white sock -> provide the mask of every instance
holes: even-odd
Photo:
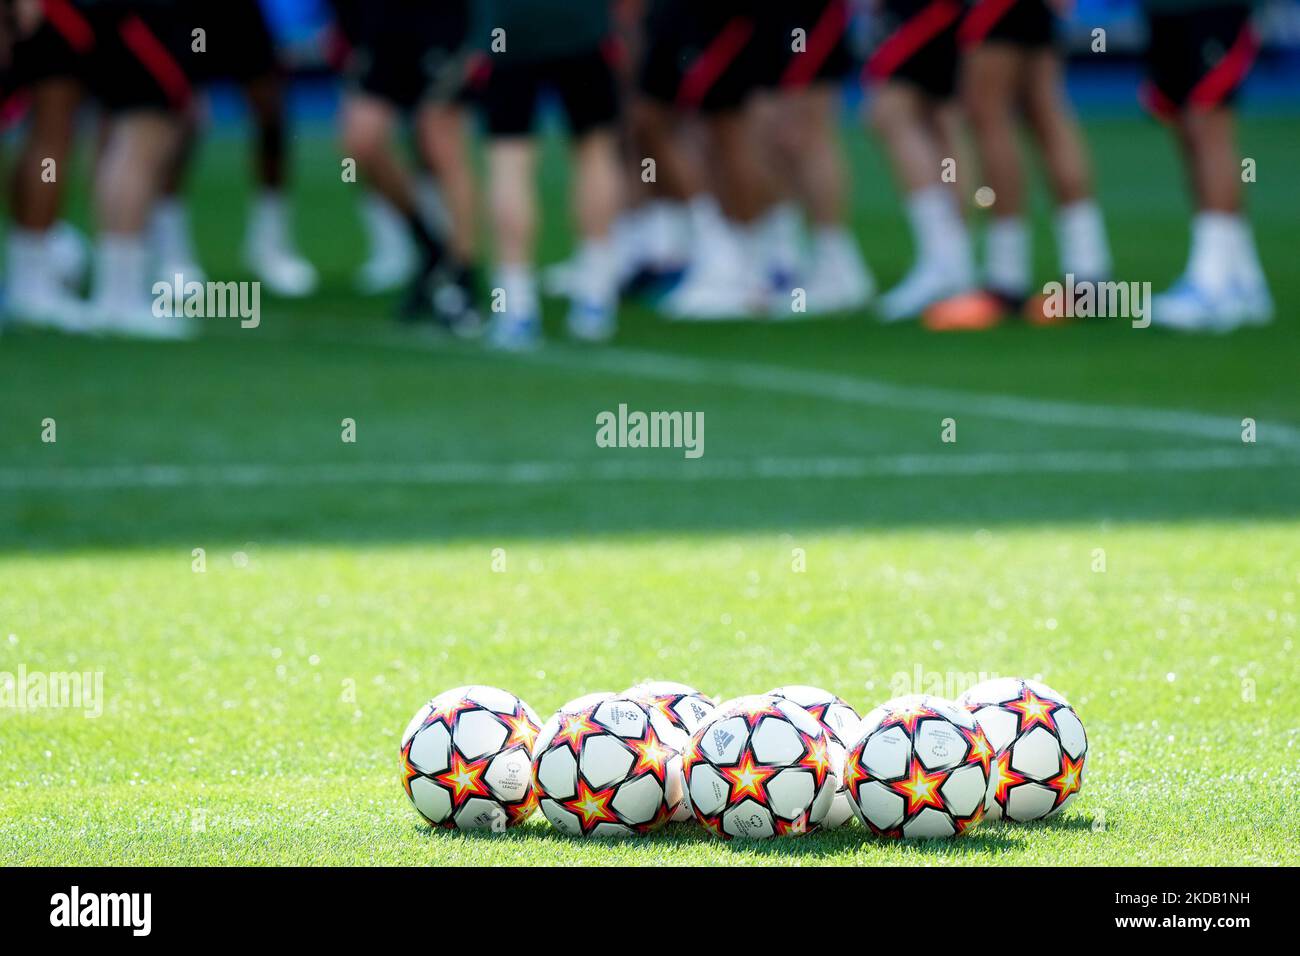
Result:
[[[1063,274],[1073,274],[1076,278],[1090,281],[1103,281],[1109,277],[1112,265],[1110,251],[1101,212],[1095,201],[1089,199],[1076,202],[1058,209],[1055,220],[1059,263]]]
[[[536,280],[532,268],[525,265],[509,265],[499,267],[496,286],[504,292],[504,311],[501,315],[510,320],[516,320],[526,318],[538,318],[540,314]]]
[[[611,307],[616,303],[618,284],[618,257],[614,242],[607,237],[584,240],[578,252],[576,262],[577,269],[574,284],[574,299],[602,307]]]
[[[647,207],[643,205],[626,209],[619,214],[611,230],[612,239],[618,262],[618,271],[621,280],[631,279],[648,259],[646,226],[647,222]],[[580,249],[574,260],[575,265],[581,268]]]
[[[1244,216],[1234,216],[1234,251],[1232,262],[1235,277],[1245,286],[1254,288],[1267,287],[1267,281],[1260,262],[1252,230],[1249,223]]]
[[[1029,291],[1031,279],[1030,254],[1030,239],[1028,229],[1023,219],[1016,217],[995,218],[987,231],[986,258],[986,279],[992,290],[1013,295],[1024,295]]]
[[[643,213],[642,230],[645,246],[644,258],[652,267],[666,269],[680,268],[685,259],[691,233],[691,214],[688,205],[677,201],[658,199],[646,203]]]
[[[702,251],[726,229],[726,223],[722,215],[720,207],[714,197],[708,194],[700,194],[690,200],[688,206],[691,234],[691,254],[693,258],[699,258]]]
[[[391,255],[400,255],[410,247],[410,241],[403,219],[387,201],[373,192],[367,192],[362,201],[361,214],[371,252],[375,257],[387,257]]]
[[[818,226],[813,230],[811,238],[812,255],[818,259],[825,257],[838,259],[859,254],[853,234],[844,226],[834,225],[832,226]]]
[[[416,203],[422,217],[435,236],[446,237],[451,231],[450,214],[444,201],[442,193],[434,177],[426,173],[418,177],[416,184]]]
[[[193,263],[195,259],[187,210],[183,201],[174,195],[159,199],[152,210],[149,229],[149,240],[158,259],[166,266]]]
[[[148,271],[150,258],[146,241],[142,236],[133,234],[108,234],[98,237],[95,253],[95,270],[92,300],[103,307],[132,309],[147,301],[150,285]]]
[[[1224,292],[1230,283],[1233,265],[1239,254],[1238,246],[1242,227],[1240,217],[1232,214],[1216,212],[1201,212],[1193,218],[1191,247],[1187,271],[1188,278],[1197,285],[1213,293]]]
[[[282,248],[287,245],[290,233],[287,206],[282,194],[278,190],[263,189],[255,199],[249,226],[251,239],[256,245],[264,244]]]
[[[49,269],[46,251],[48,232],[29,230],[14,226],[9,229],[7,239],[7,275],[10,296],[16,299],[39,294],[45,289],[53,285],[53,278]]]
[[[764,241],[763,262],[771,272],[790,278],[797,272],[802,256],[803,230],[802,216],[798,205],[792,202],[782,202],[773,207],[758,220],[757,228]]]
[[[913,235],[918,265],[935,268],[953,276],[957,285],[966,286],[974,283],[974,266],[969,234],[955,194],[946,186],[934,185],[910,193],[906,203],[907,214]]]

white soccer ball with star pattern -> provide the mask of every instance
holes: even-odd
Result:
[[[681,754],[687,739],[664,715],[627,696],[601,693],[586,695],[564,705],[542,727],[537,738],[532,769],[533,783],[543,815],[560,831],[575,837],[623,837],[648,834],[664,826],[682,802]]]
[[[683,765],[689,800],[695,816],[704,827],[722,839],[804,835],[823,826],[831,809],[839,779],[830,754],[829,736],[818,719],[792,700],[763,695],[736,699],[719,708],[711,720],[694,733],[687,748]]]
[[[868,713],[846,755],[844,775],[850,804],[856,816],[878,836],[895,839],[930,839],[960,836],[980,821],[984,814],[993,750],[973,716],[950,701],[927,695],[911,695],[892,700]]]
[[[1063,695],[1037,681],[1012,678],[1001,678],[978,683],[959,698],[957,702],[976,717],[995,752],[986,804],[989,816],[1023,822],[1052,817],[1071,804],[1082,785],[1088,744],[1082,721]]]
[[[827,829],[838,828],[852,819],[853,815],[843,781],[844,760],[848,744],[852,742],[862,718],[852,706],[836,695],[820,688],[804,685],[787,685],[770,691],[769,695],[791,700],[803,707],[820,722],[828,735],[830,756],[840,783],[831,810],[822,826]]]
[[[670,681],[648,681],[636,685],[623,692],[623,696],[639,701],[648,708],[660,713],[688,738],[706,721],[712,716],[716,709],[716,702],[689,685]],[[671,818],[675,822],[684,822],[694,819],[688,799],[683,799]]]
[[[455,688],[437,695],[416,713],[401,736],[400,767],[404,791],[422,817],[433,825],[451,829],[500,831],[525,821],[537,806],[531,783],[532,753],[540,722],[533,710],[516,696],[495,687],[478,685]]]

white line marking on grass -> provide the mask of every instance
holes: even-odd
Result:
[[[529,364],[710,386],[721,385],[880,408],[925,411],[950,415],[963,414],[1044,426],[1073,426],[1124,432],[1140,432],[1241,442],[1241,421],[1232,417],[1187,410],[1098,404],[898,384],[846,374],[758,363],[689,357],[651,351],[604,347],[598,350],[550,343],[533,353],[503,356]],[[436,340],[392,335],[366,339],[330,339],[336,344],[447,352],[447,343]],[[1300,426],[1266,420],[1260,427],[1262,439],[1290,449],[1300,449]],[[487,353],[453,344],[457,356],[492,356],[500,353]]]
[[[1082,403],[994,393],[985,393],[896,384],[838,373],[736,361],[691,358],[660,353],[612,348],[596,351],[548,348],[529,358],[564,366],[706,385],[726,385],[876,407],[972,415],[1039,425],[1088,427],[1124,432],[1136,431],[1241,442],[1241,419],[1192,411]],[[1288,424],[1265,422],[1269,440],[1290,448],[1300,448],[1300,429]]]
[[[906,454],[853,458],[842,457],[669,460],[632,459],[577,462],[458,463],[454,462],[400,463],[148,465],[124,465],[50,469],[0,469],[0,489],[8,491],[78,491],[218,487],[249,487],[372,484],[413,485],[540,485],[578,482],[601,483],[629,481],[678,482],[756,480],[821,480],[1033,474],[1109,474],[1258,469],[1276,467],[1300,467],[1300,457],[1256,448],[1236,450],[1214,449],[1123,452],[1014,452]]]

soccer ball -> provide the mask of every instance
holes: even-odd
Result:
[[[639,684],[627,690],[621,695],[638,701],[649,709],[660,713],[688,739],[716,710],[716,702],[688,685],[669,681],[652,681]],[[672,816],[673,822],[685,822],[694,818],[687,798],[683,781],[683,799]]]
[[[957,702],[976,717],[995,752],[992,776],[986,804],[991,819],[1004,817],[1021,822],[1052,816],[1065,808],[1081,788],[1088,743],[1080,718],[1062,695],[1038,681],[1004,678],[981,682],[961,696]]]
[[[589,837],[644,835],[665,825],[682,802],[681,751],[688,739],[659,712],[625,696],[602,693],[576,699],[563,707],[543,725],[537,740],[532,770],[533,782],[543,814],[559,830],[572,836]]]
[[[847,750],[844,773],[850,805],[855,815],[877,835],[897,839],[955,837],[979,822],[984,813],[993,749],[973,716],[950,701],[926,695],[909,695],[892,700],[870,712],[864,719],[855,742]]]
[[[800,835],[815,830],[828,818],[839,779],[829,750],[829,736],[814,716],[791,700],[764,695],[736,699],[695,732],[684,755],[683,766],[691,806],[699,822],[718,837],[768,838],[780,835]]]
[[[818,719],[829,737],[829,751],[834,768],[840,782],[831,810],[822,826],[827,829],[837,828],[853,818],[843,780],[844,757],[848,745],[853,739],[861,720],[860,715],[846,702],[834,694],[819,688],[803,685],[788,685],[770,691],[769,696],[792,700]]]
[[[500,831],[525,821],[537,807],[529,773],[539,720],[531,708],[512,694],[493,687],[476,685],[456,688],[439,694],[417,712],[402,735],[400,753],[403,788],[419,813],[432,825],[451,829]]]
[[[650,709],[657,710],[678,729],[688,736],[694,733],[714,712],[717,706],[716,701],[688,685],[670,681],[649,681],[634,686],[623,692],[622,696],[636,700]]]

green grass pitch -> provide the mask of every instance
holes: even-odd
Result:
[[[674,327],[631,305],[615,348],[596,352],[563,344],[558,311],[548,314],[553,345],[535,357],[504,357],[402,336],[386,319],[391,303],[354,297],[348,284],[361,252],[351,193],[323,130],[298,142],[300,236],[327,284],[306,304],[267,303],[261,329],[214,323],[201,342],[176,346],[10,334],[0,338],[0,671],[103,673],[104,714],[0,708],[0,864],[895,864],[1300,864],[1300,657],[1295,649],[1300,581],[1300,282],[1293,264],[1300,199],[1287,178],[1297,145],[1294,122],[1255,118],[1242,131],[1260,173],[1248,196],[1280,312],[1274,326],[1227,337],[1181,338],[1118,323],[943,337],[862,320]],[[1072,698],[1091,736],[1086,786],[1064,818],[1038,826],[982,826],[960,841],[891,846],[857,828],[763,845],[722,844],[685,825],[647,841],[584,844],[557,836],[542,819],[497,839],[429,832],[397,784],[396,740],[411,713],[435,691],[471,681],[505,686],[545,713],[576,694],[652,678],[682,680],[724,697],[799,681],[832,688],[864,712],[915,679],[959,681],[979,673],[1038,676]],[[1168,284],[1185,258],[1187,211],[1173,147],[1154,125],[1112,118],[1088,124],[1121,278]],[[208,143],[193,188],[201,248],[213,276],[236,277],[242,205],[216,184],[246,190],[241,143]],[[856,232],[883,283],[900,277],[910,258],[902,217],[877,149],[852,133]],[[598,449],[594,416],[619,405],[705,412],[706,454]],[[543,168],[549,260],[566,251],[564,168],[553,142]],[[1039,203],[1039,276],[1052,277],[1051,235]],[[957,443],[940,442],[940,419],[957,420]],[[357,421],[357,443],[340,442],[342,419]],[[1257,421],[1258,442],[1241,442],[1242,419]],[[40,441],[45,418],[56,420],[57,443]]]

